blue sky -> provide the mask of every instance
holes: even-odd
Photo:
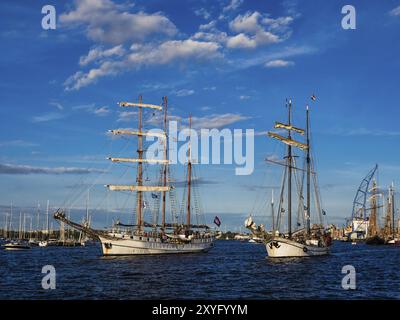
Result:
[[[351,214],[352,201],[359,182],[375,163],[379,163],[379,182],[383,187],[399,180],[399,103],[398,92],[400,68],[400,1],[351,1],[356,9],[356,30],[345,30],[341,28],[342,8],[348,1],[239,1],[224,0],[216,1],[135,1],[54,1],[57,12],[57,30],[43,30],[41,26],[41,8],[47,1],[2,1],[0,5],[0,32],[1,44],[0,67],[0,205],[7,206],[11,202],[20,207],[35,206],[38,201],[44,206],[48,198],[55,208],[66,203],[84,207],[85,186],[94,185],[91,195],[91,206],[100,210],[105,208],[105,191],[101,184],[115,182],[122,173],[120,168],[98,175],[109,166],[105,158],[125,145],[105,135],[106,130],[134,126],[133,117],[129,118],[115,103],[122,100],[134,100],[142,93],[145,102],[159,104],[163,95],[168,95],[171,114],[185,121],[190,113],[199,127],[214,123],[219,128],[253,128],[259,133],[271,129],[275,120],[285,121],[285,98],[293,98],[296,124],[304,126],[304,108],[313,92],[318,98],[312,109],[312,130],[323,202],[330,221],[340,224]],[[252,211],[256,199],[269,197],[270,187],[279,184],[280,170],[265,163],[264,158],[282,153],[283,148],[262,134],[255,136],[255,172],[249,176],[235,176],[234,165],[200,166],[202,204],[209,215],[223,214],[225,223],[231,228],[239,226],[238,217]],[[176,180],[184,179],[182,166],[173,168]],[[119,198],[106,207],[121,207]]]

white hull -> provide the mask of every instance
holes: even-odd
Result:
[[[27,245],[16,244],[12,244],[8,243],[10,244],[6,244],[3,246],[5,250],[26,250],[31,248]]]
[[[279,237],[276,237],[266,242],[266,249],[269,257],[273,258],[296,257],[305,257],[320,256],[329,254],[329,247],[321,247],[314,245],[306,245],[287,239]]]
[[[47,241],[40,241],[38,245],[40,246],[38,247],[47,247],[48,245]]]
[[[202,239],[194,239],[186,243],[175,243],[168,241],[163,242],[159,239],[135,236],[127,238],[106,238],[99,236],[101,242],[103,255],[107,256],[110,255],[135,255],[158,254],[170,254],[193,253],[206,252],[212,248],[214,244],[214,239],[213,237]]]

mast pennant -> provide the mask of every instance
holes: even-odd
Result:
[[[303,129],[299,128],[289,125],[278,122],[276,122],[274,127],[288,130],[292,130],[302,135],[304,135],[304,131],[305,132]]]
[[[308,148],[308,146],[307,145],[291,139],[286,138],[277,134],[272,132],[268,132],[268,136],[269,136],[278,140],[279,140],[288,145],[296,147],[302,150],[304,150]]]

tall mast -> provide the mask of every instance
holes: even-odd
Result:
[[[19,239],[22,239],[22,213],[20,210],[19,225]]]
[[[142,164],[141,160],[143,159],[143,138],[141,134],[139,134],[138,137],[138,150],[137,148],[139,162],[138,163],[137,179],[137,183],[139,187],[143,185],[143,179]],[[139,189],[137,192],[137,224],[140,232],[142,228],[142,193]],[[142,107],[138,107],[138,132],[141,133],[142,131]],[[142,104],[142,95],[139,95],[139,104]]]
[[[292,153],[292,149],[291,145],[288,145],[288,154],[287,158],[288,164],[288,234],[289,238],[291,238],[292,232],[291,228],[292,204]],[[289,128],[291,125],[291,109],[292,107],[291,100],[289,100],[288,107],[288,122]],[[288,132],[288,139],[291,140],[291,129],[289,129]]]
[[[168,155],[168,143],[167,122],[167,97],[165,96],[163,97],[164,113],[164,131],[165,135],[164,144],[164,159],[166,163],[164,164],[163,169],[163,186],[166,187],[167,185],[167,169],[168,163],[167,165]],[[166,207],[166,191],[162,191],[162,225],[163,229],[165,227]]]
[[[392,181],[391,190],[391,204],[392,222],[392,230],[393,240],[395,237],[395,214],[394,191],[394,184]]]
[[[191,158],[191,124],[192,118],[190,114],[189,119],[189,131],[190,137],[189,135],[188,152],[188,168],[187,175],[188,183],[187,202],[187,208],[186,223],[188,228],[190,228],[191,220],[190,222],[191,214],[191,171],[192,167]]]
[[[310,129],[309,124],[309,107],[307,104],[306,111],[306,143],[308,147],[307,150],[307,155],[306,159],[307,165],[307,197],[306,201],[307,213],[307,234],[310,235],[311,231],[311,224],[310,220],[311,212],[310,213],[311,205],[311,185],[310,175],[311,171],[310,150],[310,138],[309,133]]]
[[[8,227],[9,231],[9,237],[11,240],[12,236],[12,227],[13,211],[13,204],[11,201],[10,212],[9,229]]]
[[[37,213],[36,228],[37,229],[36,236],[37,240],[39,240],[39,236],[40,224],[40,204],[38,201]]]
[[[89,224],[88,226],[89,221],[89,202],[90,192],[88,188],[88,190],[86,202],[86,222],[88,228]]]
[[[273,235],[275,235],[275,225],[274,208],[274,193],[272,188],[271,192],[272,190],[271,199],[271,207],[272,223],[272,227]]]
[[[47,215],[46,222],[47,235],[47,239],[50,239],[49,223],[49,200],[47,200],[47,204],[46,215]]]

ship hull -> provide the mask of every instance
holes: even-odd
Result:
[[[214,243],[213,238],[203,239],[198,239],[185,243],[181,243],[161,242],[159,239],[134,237],[133,239],[119,238],[112,239],[99,236],[101,243],[103,256],[122,255],[138,255],[161,254],[171,254],[194,253],[207,252],[213,247]]]
[[[314,245],[306,245],[284,238],[276,237],[266,242],[266,249],[269,257],[272,258],[300,257],[308,257],[328,255],[330,253],[328,247],[321,247]]]

